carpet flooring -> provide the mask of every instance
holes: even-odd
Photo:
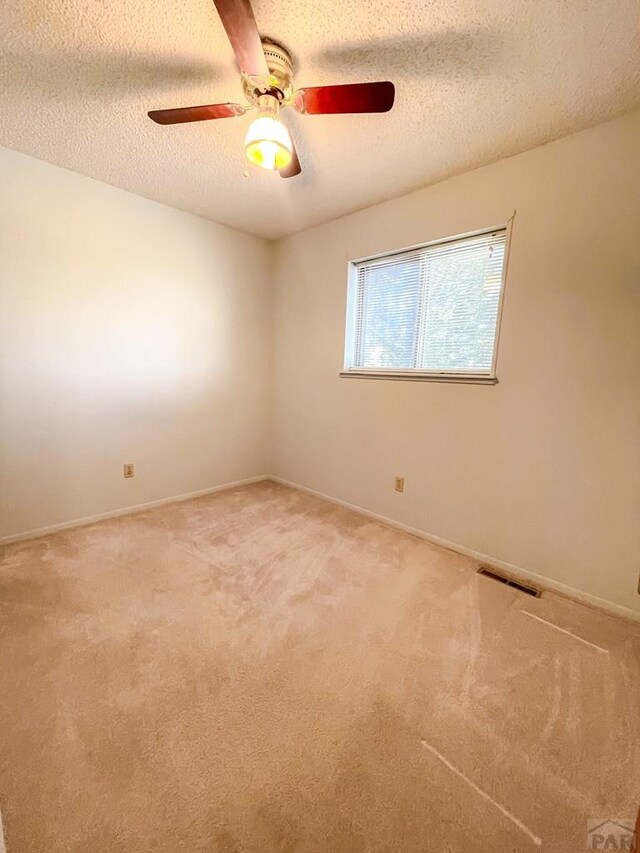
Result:
[[[469,853],[585,850],[589,821],[634,821],[640,797],[640,628],[547,592],[539,601],[476,574],[475,562],[301,492],[265,482],[8,546],[0,564],[0,806],[8,853],[130,853],[404,851]]]

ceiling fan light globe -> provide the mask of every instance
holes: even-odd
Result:
[[[255,119],[250,126],[245,137],[245,154],[250,163],[269,170],[277,170],[286,167],[291,161],[293,148],[290,135],[286,127],[274,117],[262,115]]]

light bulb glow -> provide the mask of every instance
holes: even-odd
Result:
[[[277,119],[269,115],[261,115],[253,121],[248,130],[245,139],[245,153],[248,160],[252,163],[265,169],[274,170],[284,168],[290,163],[292,156],[292,142],[287,128]]]

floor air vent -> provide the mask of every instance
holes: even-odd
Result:
[[[510,578],[501,574],[495,570],[484,566],[482,566],[478,569],[478,573],[508,586],[516,589],[528,595],[538,598],[541,596],[541,590]]]

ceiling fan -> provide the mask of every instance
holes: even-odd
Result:
[[[291,56],[284,47],[260,37],[250,0],[213,0],[234,52],[242,77],[242,86],[248,104],[227,103],[150,111],[147,115],[156,123],[165,125],[240,116],[253,109],[257,109],[258,115],[249,127],[245,138],[245,155],[250,162],[265,169],[277,170],[284,179],[301,173],[301,166],[288,129],[279,119],[280,110],[290,106],[300,113],[306,115],[349,113],[380,113],[389,111],[394,104],[395,86],[390,81],[300,88],[294,91],[292,80],[293,66]]]

